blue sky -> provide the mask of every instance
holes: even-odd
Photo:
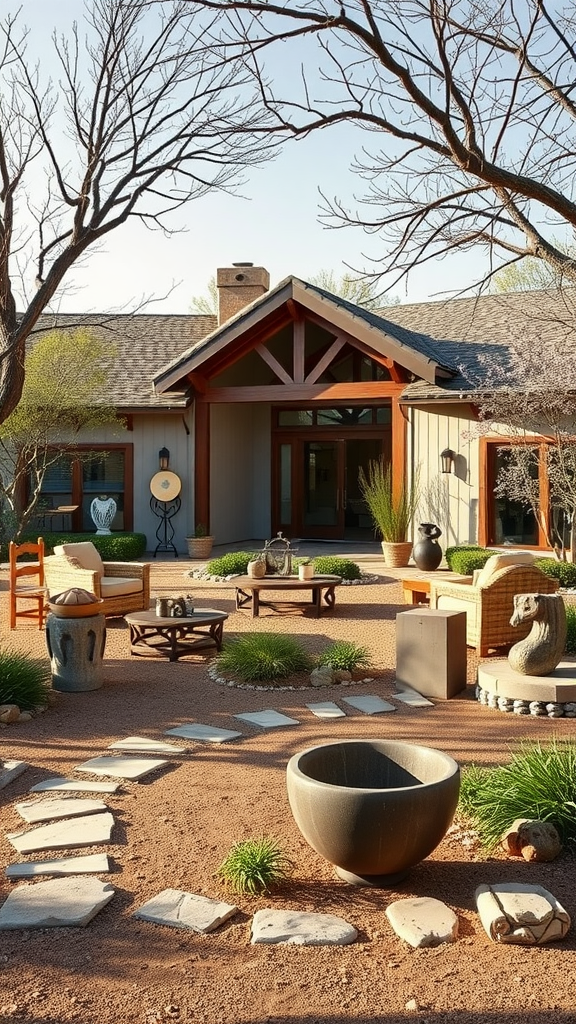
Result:
[[[358,269],[371,269],[382,252],[382,242],[354,228],[331,230],[318,223],[319,187],[329,196],[353,201],[354,191],[363,185],[348,170],[354,155],[365,140],[351,128],[341,127],[289,144],[275,160],[250,172],[241,196],[211,195],[188,204],[174,220],[179,232],[167,238],[134,222],[117,230],[104,241],[101,251],[91,253],[82,268],[75,269],[55,305],[63,311],[98,310],[122,307],[130,308],[151,298],[150,312],[187,312],[193,295],[203,293],[207,282],[218,266],[228,266],[237,261],[250,261],[269,269],[272,285],[291,273],[305,279],[321,269],[331,269],[337,274],[346,273],[346,264]],[[485,263],[480,255],[461,254],[414,272],[408,283],[393,289],[402,302],[427,300],[467,288],[482,274]],[[23,0],[23,19],[31,28],[30,46],[39,53],[42,72],[55,73],[47,42],[56,17],[62,29],[81,16],[81,0],[59,0],[54,6],[43,0]]]

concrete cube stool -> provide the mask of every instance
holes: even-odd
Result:
[[[399,689],[412,689],[429,698],[450,699],[466,687],[466,612],[437,609],[427,609],[419,607],[398,613],[396,619],[396,681]]]

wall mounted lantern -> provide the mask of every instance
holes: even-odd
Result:
[[[159,459],[159,467],[161,471],[166,471],[169,467],[170,452],[166,447],[162,447],[158,453]]]
[[[441,457],[441,472],[445,474],[453,472],[453,470],[456,458],[456,453],[451,449],[447,448],[441,452],[440,459]]]

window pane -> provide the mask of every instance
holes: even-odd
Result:
[[[49,509],[72,504],[72,461],[70,455],[62,455],[58,460],[48,467],[43,481],[39,503],[39,509]]]
[[[512,500],[505,496],[497,497],[494,504],[495,512],[495,519],[493,525],[493,535],[495,544],[532,545],[538,545],[538,527],[533,511],[520,502]],[[501,449],[495,452],[495,478],[496,484],[506,477],[506,473],[514,473],[514,465],[511,453]],[[528,469],[530,478],[536,483],[538,479],[538,467],[535,459]]]
[[[379,424],[391,424],[391,406],[387,405],[376,409],[376,422]]]
[[[291,468],[292,445],[288,444],[284,444],[280,446],[280,524],[283,526],[289,526],[292,522]]]
[[[313,421],[312,416],[312,410],[280,410],[278,414],[278,426],[302,426],[311,425]]]
[[[358,424],[372,424],[372,408],[353,407],[349,408],[317,409],[317,421],[318,425],[346,426],[347,425],[354,426]]]
[[[117,511],[110,528],[114,530],[124,530],[124,451],[113,450],[109,452],[97,452],[89,461],[84,463],[82,467],[82,478],[83,496],[82,501],[83,529],[89,531],[94,530],[94,523],[91,516],[90,507],[94,497],[113,498],[117,506]]]

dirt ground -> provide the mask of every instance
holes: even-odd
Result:
[[[127,627],[121,620],[109,621],[103,687],[93,692],[59,694],[47,713],[0,731],[1,757],[23,759],[32,767],[1,792],[0,868],[21,859],[4,836],[24,825],[13,806],[36,782],[54,775],[68,775],[84,759],[103,753],[111,742],[131,734],[156,738],[173,725],[193,720],[234,729],[233,713],[275,707],[300,720],[299,726],[265,732],[242,723],[243,740],[218,746],[191,743],[188,752],[142,783],[125,783],[107,801],[116,821],[110,845],[79,851],[109,853],[114,898],[86,928],[0,932],[0,1023],[152,1024],[167,1020],[230,1024],[320,1024],[421,1021],[431,1024],[538,1024],[576,1020],[576,931],[561,942],[541,949],[499,946],[488,939],[475,912],[474,891],[481,882],[512,880],[542,883],[576,917],[576,871],[568,852],[552,864],[533,865],[486,856],[459,826],[393,891],[351,887],[336,877],[332,867],[308,846],[293,821],[285,792],[285,766],[291,754],[312,745],[344,737],[391,737],[436,746],[463,763],[500,763],[518,740],[573,736],[574,720],[553,720],[501,714],[476,704],[471,684],[459,697],[423,710],[400,706],[394,714],[369,717],[346,707],[348,717],[326,722],[313,717],[305,702],[338,698],[351,692],[337,689],[263,692],[224,687],[208,679],[206,656],[199,654],[176,663],[130,657]],[[225,636],[253,629],[296,633],[312,653],[330,640],[344,637],[367,645],[372,651],[378,681],[354,687],[354,693],[393,693],[394,621],[402,606],[399,581],[383,574],[377,584],[339,588],[335,611],[316,620],[300,610],[278,614],[266,609],[255,623],[245,611],[235,612],[231,585],[183,581],[184,561],[152,564],[153,595],[193,591],[199,605],[229,611]],[[212,897],[231,897],[213,874],[234,841],[266,834],[279,838],[295,865],[293,877],[275,893],[257,898],[234,897],[241,912],[210,935],[197,935],[137,921],[132,911],[168,886]],[[262,907],[336,913],[359,929],[359,942],[345,948],[250,945],[250,916]],[[395,936],[383,912],[390,901],[422,894],[444,900],[460,917],[460,934],[457,943],[417,952]],[[11,634],[7,627],[6,571],[0,575],[2,642],[44,657],[44,634],[25,623]],[[14,884],[1,877],[1,900]],[[470,653],[469,684],[473,682],[476,664]]]

